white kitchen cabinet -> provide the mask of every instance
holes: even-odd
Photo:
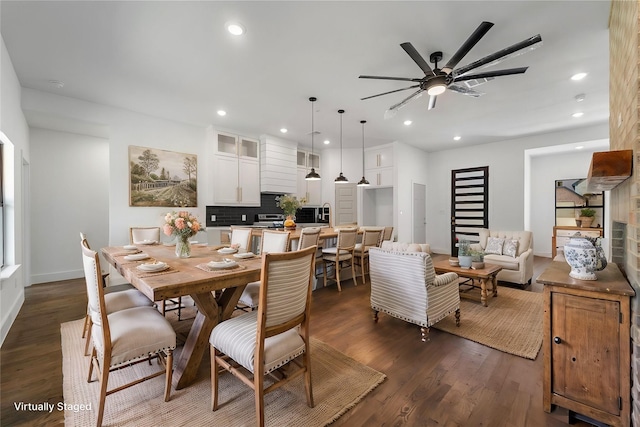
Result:
[[[266,192],[286,194],[297,194],[297,180],[296,176],[297,170],[296,163],[297,147],[297,143],[278,138],[268,135],[261,135],[260,140],[260,188],[262,192]]]
[[[309,173],[311,168],[315,168],[316,172],[321,175],[320,166],[320,155],[318,154],[303,150],[298,149],[297,154],[297,198],[306,198],[308,206],[322,206],[322,191],[321,186],[322,180],[314,181],[305,180],[305,176]]]
[[[215,148],[213,156],[213,169],[210,174],[213,188],[213,205],[242,206],[260,206],[260,170],[258,150],[258,141],[240,136],[218,132],[214,141]]]
[[[367,179],[372,187],[384,187],[393,186],[394,170],[394,155],[393,146],[379,146],[365,150],[365,175]]]

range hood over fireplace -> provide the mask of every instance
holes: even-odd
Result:
[[[592,159],[587,179],[587,189],[592,192],[607,191],[613,189],[632,175],[633,150],[619,150],[617,151],[597,152],[593,153]]]

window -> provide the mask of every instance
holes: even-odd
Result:
[[[4,267],[5,263],[5,257],[4,259],[5,249],[5,234],[4,211],[4,185],[5,181],[4,177],[4,173],[3,152],[4,144],[0,143],[0,268]]]

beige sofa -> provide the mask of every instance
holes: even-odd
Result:
[[[431,257],[427,252],[430,248],[426,245],[385,242],[381,248],[370,248],[371,305],[373,312],[374,321],[378,322],[378,313],[382,312],[407,322],[421,326],[422,341],[428,341],[429,327],[455,312],[457,326],[460,321],[460,300],[458,286],[458,277],[455,273],[435,274]]]
[[[507,240],[514,240],[518,241],[515,256],[500,254],[485,254],[484,261],[488,263],[500,265],[502,269],[497,276],[498,280],[519,284],[523,288],[530,284],[533,274],[533,234],[529,231],[503,231],[497,230],[481,229],[479,233],[479,243],[470,245],[472,250],[479,250],[486,251],[489,238],[492,237]]]

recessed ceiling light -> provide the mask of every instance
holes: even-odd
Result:
[[[330,144],[330,140],[324,140],[324,144],[326,145]]]
[[[288,131],[289,130],[285,128],[281,128],[280,131],[282,133],[287,133]]]
[[[577,118],[581,117],[585,114],[582,112],[576,112],[572,114],[572,117]]]
[[[575,148],[576,150],[580,150],[584,148],[583,146],[576,146]]]
[[[404,123],[404,125],[408,126],[412,124],[412,121],[410,120],[405,120]]]
[[[227,29],[232,35],[237,35],[235,36],[241,35],[245,33],[245,28],[242,24],[235,22],[229,22],[225,24],[225,25]]]
[[[586,94],[582,93],[575,96],[576,103],[577,102],[581,102],[585,100],[585,95]]]
[[[455,141],[459,141],[461,138],[461,136],[455,136],[453,138]]]
[[[571,80],[575,80],[576,81],[581,80],[587,76],[587,73],[583,72],[579,73],[577,73],[572,76],[571,75]]]
[[[217,113],[220,116],[225,116],[227,114],[226,111],[222,110],[218,110]]]

